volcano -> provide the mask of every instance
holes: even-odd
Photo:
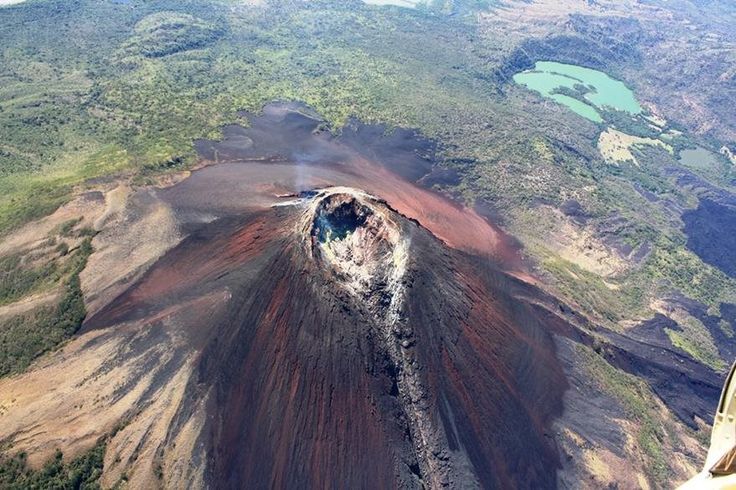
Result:
[[[434,150],[410,133],[390,136],[379,154],[360,138],[383,138],[385,131],[346,129],[340,137],[320,130],[320,120],[292,105],[271,105],[246,128],[226,128],[223,142],[198,142],[205,166],[169,186],[129,189],[122,205],[120,188],[110,192],[94,243],[95,250],[82,277],[88,314],[81,332],[62,349],[45,357],[20,376],[0,380],[0,439],[28,453],[30,464],[41,465],[61,446],[66,454],[77,454],[106,438],[103,487],[127,481],[131,488],[291,488],[416,488],[424,487],[555,488],[565,459],[558,445],[558,422],[565,412],[588,410],[589,399],[566,398],[571,380],[585,388],[569,343],[594,344],[585,319],[543,291],[525,273],[513,241],[478,214],[415,182]],[[675,392],[683,418],[706,409],[687,401],[717,394],[718,381],[693,363],[674,354],[651,356],[651,345],[610,334],[610,345],[597,338],[600,353],[623,369],[640,372],[665,386],[663,398]],[[600,429],[612,409],[606,405],[596,419],[575,418],[575,430],[594,440],[611,436],[611,429]]]
[[[169,253],[134,286],[92,317],[85,328],[108,330],[115,325],[136,324],[188,339],[181,351],[199,351],[167,437],[174,440],[192,415],[187,409],[206,399],[206,417],[192,459],[205,461],[202,479],[218,488],[234,488],[247,481],[257,488],[276,486],[361,487],[474,485],[497,486],[534,482],[535,486],[554,486],[558,455],[547,433],[548,421],[561,410],[560,399],[566,383],[536,309],[515,299],[527,286],[466,254],[452,250],[414,222],[397,213],[382,200],[358,190],[340,187],[323,189],[288,200],[234,224],[211,223]],[[189,322],[166,321],[165,315],[174,315]]]
[[[559,413],[566,382],[538,308],[518,300],[530,287],[477,257],[453,249],[375,196],[353,188],[331,187],[283,198],[267,208],[205,223],[162,257],[130,287],[88,318],[81,337],[49,364],[16,381],[38,393],[47,382],[55,384],[48,397],[37,396],[6,426],[27,444],[44,439],[49,447],[72,437],[77,443],[106,425],[123,423],[109,444],[106,477],[113,482],[124,472],[144,487],[161,476],[171,486],[195,484],[220,488],[306,486],[329,487],[509,486],[554,486],[559,456],[547,430],[552,417]],[[59,414],[66,396],[77,399],[78,410]],[[69,432],[69,426],[84,426],[80,433]]]

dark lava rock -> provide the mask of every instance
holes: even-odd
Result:
[[[329,261],[310,255],[311,233],[302,231],[303,207],[287,206],[207,223],[156,263],[133,287],[87,321],[85,330],[156,317],[171,304],[219,290],[227,290],[231,299],[206,322],[183,327],[182,335],[198,353],[196,375],[190,383],[181,410],[196,403],[205,391],[210,393],[207,424],[199,438],[208,455],[207,481],[213,488],[274,487],[417,488],[424,486],[507,488],[554,488],[560,459],[554,441],[548,436],[553,419],[562,412],[562,395],[568,384],[555,354],[549,312],[521,298],[540,298],[537,289],[501,272],[489,262],[450,249],[418,225],[375,202],[371,210],[393,226],[409,246],[402,278],[387,274],[358,294],[343,285],[347,277],[329,270]],[[323,214],[339,210],[339,215],[321,217],[339,228],[329,240],[348,240],[372,220],[346,209],[343,203],[317,207]],[[403,300],[375,301],[374,293],[385,294],[393,283]],[[396,241],[396,235],[378,229],[374,235]],[[385,262],[396,268],[399,259]]]
[[[736,208],[718,203],[708,199],[702,199],[698,207],[694,210],[685,212],[682,217],[685,224],[684,230],[688,237],[687,247],[709,264],[713,265],[732,277],[736,277]]]

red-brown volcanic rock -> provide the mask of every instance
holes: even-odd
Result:
[[[628,457],[619,421],[628,417],[618,403],[587,395],[600,389],[576,360],[587,350],[644,379],[681,419],[704,418],[707,397],[716,396],[719,384],[711,371],[670,349],[658,348],[649,341],[596,328],[594,341],[587,321],[527,281],[513,241],[476,213],[417,183],[435,182],[451,174],[435,171],[434,145],[409,131],[355,124],[336,135],[321,130],[321,122],[293,105],[270,105],[246,127],[228,127],[223,142],[198,141],[200,153],[214,163],[170,187],[134,189],[94,242],[102,249],[90,258],[98,284],[104,285],[80,334],[62,348],[43,357],[25,373],[0,380],[0,439],[39,467],[60,447],[71,458],[106,437],[107,447],[101,484],[108,488],[125,478],[131,488],[440,488],[551,488],[583,477],[575,471],[585,460],[569,441],[604,445],[612,458]],[[120,267],[121,256],[131,260],[130,267]]]
[[[262,115],[249,117],[250,127],[229,126],[224,129],[224,139],[220,141],[201,140],[197,142],[197,149],[205,160],[229,165],[205,168],[176,191],[181,195],[198,195],[227,210],[237,205],[232,201],[235,189],[247,195],[250,203],[269,200],[254,197],[260,194],[277,194],[286,189],[306,190],[320,187],[344,185],[362,189],[380,197],[401,213],[419,223],[452,247],[491,258],[508,270],[519,267],[519,258],[513,241],[472,209],[463,207],[441,195],[416,183],[424,175],[429,173],[434,162],[435,144],[411,131],[398,129],[388,132],[385,126],[369,126],[354,122],[337,136],[321,129],[322,121],[307,114],[301,106],[290,104],[270,104],[265,107]]]
[[[88,449],[101,437],[108,438],[102,484],[111,487],[125,477],[130,487],[213,488],[440,488],[551,488],[579,477],[568,469],[580,464],[560,433],[572,428],[580,438],[626,456],[617,421],[627,416],[618,405],[580,394],[600,390],[577,362],[577,343],[591,346],[614,366],[645,379],[679,418],[692,422],[706,412],[704,400],[717,396],[719,384],[711,371],[670,349],[655,348],[648,337],[637,338],[597,328],[595,343],[586,320],[537,288],[524,272],[513,241],[479,215],[418,184],[450,175],[433,171],[435,146],[410,131],[360,125],[345,128],[339,136],[321,130],[320,122],[293,105],[270,105],[245,128],[231,126],[222,142],[198,141],[199,152],[213,162],[172,187],[132,190],[119,217],[101,233],[101,252],[91,258],[104,289],[79,335],[17,377],[0,379],[0,439],[41,465],[60,446],[71,457]],[[156,236],[159,242],[136,256],[135,250]],[[154,210],[166,219],[139,222]],[[131,267],[119,267],[119,253],[131,259]]]
[[[567,385],[537,308],[517,298],[535,294],[533,288],[498,271],[497,267],[450,248],[379,200],[354,190],[326,190],[291,204],[248,213],[245,218],[219,220],[205,225],[158,262],[136,285],[88,321],[87,329],[138,319],[157,317],[173,303],[225,289],[230,298],[206,324],[184,326],[193,348],[201,352],[182,407],[194,406],[202,393],[215,389],[209,401],[207,423],[200,437],[208,461],[206,480],[216,488],[252,487],[402,487],[458,485],[493,487],[554,487],[559,457],[547,431],[551,418],[561,411],[561,395]]]

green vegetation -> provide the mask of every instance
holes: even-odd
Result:
[[[79,275],[86,265],[87,259],[92,252],[91,240],[88,236],[73,253],[65,267],[69,275],[62,285],[61,298],[57,305],[50,307],[43,307],[26,314],[14,317],[5,322],[0,330],[0,376],[23,371],[38,356],[52,349],[76,333],[81,326],[86,314],[80,283]]]
[[[589,374],[589,378],[598,384],[600,390],[622,403],[629,419],[640,426],[633,436],[646,459],[644,466],[647,476],[656,488],[664,487],[671,483],[668,463],[665,455],[668,447],[677,447],[681,444],[676,433],[668,423],[662,420],[662,413],[658,408],[654,396],[644,381],[614,368],[597,353],[586,347],[578,344],[577,349],[578,354],[584,361],[583,365]]]
[[[11,303],[35,293],[45,292],[57,285],[62,278],[81,272],[78,258],[79,254],[88,254],[89,241],[85,241],[76,252],[75,256],[71,258],[66,257],[69,252],[69,244],[62,239],[67,238],[75,239],[94,235],[94,231],[87,228],[80,228],[76,226],[81,222],[81,217],[65,222],[56,230],[61,241],[57,241],[56,234],[29,252],[16,253],[0,257],[0,306]]]
[[[458,28],[467,43],[473,31],[466,24],[427,12],[348,6],[335,2],[289,3],[270,9],[234,7],[227,3],[165,2],[102,3],[89,1],[53,1],[2,9],[0,24],[9,48],[0,53],[0,129],[5,136],[0,157],[0,232],[47,214],[70,196],[71,186],[96,176],[178,160],[186,164],[193,162],[193,138],[216,135],[221,124],[237,120],[237,110],[256,110],[272,99],[300,99],[312,105],[337,126],[352,116],[417,126],[407,110],[415,115],[430,102],[438,104],[454,99],[445,112],[455,110],[469,88],[467,75],[451,97],[435,95],[444,91],[439,81],[457,59],[452,53],[425,52],[425,27],[450,37]],[[28,31],[14,28],[19,25],[30,26]],[[393,32],[391,39],[384,39],[385,32]],[[440,62],[438,69],[425,69]],[[91,23],[95,28],[78,29]]]
[[[682,322],[684,332],[675,331],[670,329],[665,329],[673,345],[681,349],[689,354],[695,359],[709,366],[715,370],[724,371],[728,366],[719,356],[717,348],[707,330],[703,325],[692,325],[693,318],[688,321]]]
[[[19,299],[30,293],[38,290],[44,285],[52,284],[58,280],[60,271],[57,261],[44,262],[39,265],[32,265],[29,267],[24,267],[22,263],[26,257],[19,254],[15,254],[0,258],[0,305],[14,302]]]
[[[663,244],[658,248],[642,270],[642,274],[654,281],[665,282],[662,286],[668,287],[672,290],[682,291],[688,296],[701,302],[706,305],[715,307],[722,302],[733,303],[736,299],[736,282],[714,267],[702,263],[700,259],[691,252],[684,249],[680,246],[670,242]]]
[[[22,452],[13,457],[5,456],[0,456],[0,488],[11,490],[46,489],[73,490],[93,490],[101,488],[98,481],[102,473],[106,443],[102,441],[82,455],[68,462],[64,462],[62,452],[58,450],[52,460],[47,463],[39,470],[29,469],[27,465],[27,455]]]
[[[134,29],[135,35],[123,45],[123,50],[146,57],[153,58],[170,55],[179,52],[201,47],[215,40],[220,35],[220,30],[213,24],[205,22],[190,15],[174,12],[157,12],[146,17],[139,22]]]
[[[566,297],[575,299],[585,313],[602,317],[613,325],[623,318],[622,312],[626,311],[621,295],[610,287],[599,275],[589,272],[570,262],[554,256],[543,262],[544,269],[553,276],[560,291]]]

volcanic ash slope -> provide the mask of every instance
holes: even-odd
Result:
[[[132,486],[235,488],[246,482],[252,488],[299,486],[327,487],[554,486],[559,457],[547,429],[559,412],[566,383],[549,334],[542,325],[545,310],[518,298],[535,296],[534,289],[481,261],[449,247],[375,197],[351,188],[328,188],[303,194],[278,205],[202,223],[122,292],[92,315],[80,336],[21,376],[0,381],[4,412],[0,436],[40,462],[60,446],[68,455],[85,450],[101,436],[109,436],[102,484],[113,485],[124,475]]]

